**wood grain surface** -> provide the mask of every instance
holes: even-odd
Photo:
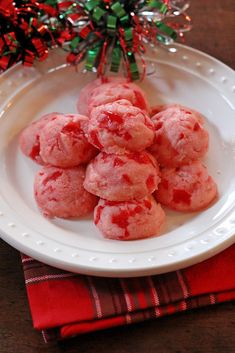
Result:
[[[45,345],[40,334],[33,329],[27,301],[19,253],[2,241],[0,241],[0,353],[55,353],[60,352],[77,353],[90,353],[94,352],[103,353],[173,353],[235,353],[235,303],[227,303],[183,313],[152,321],[126,327],[112,329],[81,336],[65,342],[54,345]],[[210,54],[235,69],[235,0],[191,0],[191,7],[189,12],[193,18],[194,28],[187,36],[186,44]]]

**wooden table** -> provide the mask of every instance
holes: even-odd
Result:
[[[234,303],[227,303],[183,313],[149,322],[145,322],[137,325],[113,329],[82,336],[55,346],[44,345],[41,335],[33,330],[28,306],[20,260],[19,253],[5,243],[1,241],[0,248],[0,353],[50,353],[65,352],[72,353],[79,352],[120,353],[143,352],[153,353],[157,352],[164,353],[209,353],[234,352],[235,342],[235,312]],[[235,68],[235,0],[191,0],[191,8],[190,12],[194,23],[194,28],[187,38],[187,44],[203,51],[215,57],[234,68]]]

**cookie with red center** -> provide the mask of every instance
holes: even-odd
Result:
[[[108,76],[110,77],[99,78],[90,82],[81,89],[77,103],[77,111],[81,114],[87,116],[88,114],[88,106],[90,98],[94,89],[104,84],[112,82],[113,83],[125,83],[127,82],[125,78]]]
[[[22,153],[34,161],[39,164],[44,164],[44,163],[40,155],[40,143],[39,138],[41,130],[48,122],[57,119],[55,118],[61,114],[54,112],[53,113],[47,114],[43,116],[39,119],[33,122],[24,129],[21,133],[19,140],[20,150],[21,148]]]
[[[93,85],[90,82],[89,86],[85,87],[81,90],[79,99],[77,105],[78,111],[84,114],[89,116],[93,108],[105,104],[114,102],[118,100],[124,99],[129,101],[132,105],[137,107],[146,112],[150,111],[149,110],[149,106],[145,94],[140,87],[133,83],[128,82],[124,79],[111,79],[107,78],[107,83],[103,83],[99,85],[96,80]]]
[[[207,153],[209,142],[209,137],[208,133],[196,114],[192,111],[188,111],[177,106],[164,110],[152,117],[152,122],[154,123],[155,133],[154,143],[152,145],[149,150],[162,166],[169,166],[167,167],[180,166],[186,164],[203,157]]]
[[[49,164],[55,166],[67,168],[68,167],[73,167],[88,162],[97,154],[97,150],[88,141],[86,135],[88,123],[88,118],[78,114],[59,115],[55,120],[49,122],[40,130],[40,155],[45,164]]]
[[[36,201],[44,216],[50,217],[73,218],[81,217],[91,212],[97,203],[98,199],[84,189],[83,184],[85,176],[85,167],[81,166],[77,167],[64,169],[50,166],[44,166],[36,175],[34,185],[34,193]]]
[[[120,153],[126,150],[139,152],[142,151],[148,147],[153,143],[154,135],[154,125],[146,113],[138,108],[131,105],[130,101],[124,100],[120,100],[115,102],[102,105],[93,109],[91,113],[88,125],[88,138],[89,142],[99,149],[108,153]]]
[[[156,202],[152,196],[148,196],[142,199],[123,202],[117,202],[100,199],[98,204],[95,209],[94,214],[94,222],[105,238],[120,240],[135,240],[150,237],[154,235],[158,235],[165,220],[165,214],[160,205],[156,203]]]
[[[210,205],[215,199],[217,195],[217,186],[213,178],[209,175],[206,167],[199,161],[195,161],[190,164],[175,168],[162,168],[161,175],[162,178],[155,196],[158,202],[172,209],[179,211],[198,211],[203,209]]]
[[[197,111],[193,109],[179,104],[173,103],[169,104],[155,105],[150,107],[150,116],[152,117],[157,114],[165,110],[170,109],[179,109],[183,112],[189,115],[193,114],[194,116],[198,118],[199,122],[202,124],[204,123],[204,119],[202,115]]]
[[[86,190],[104,199],[112,201],[125,201],[142,198],[156,190],[160,179],[159,169],[156,161],[152,156],[152,155],[144,151],[139,153],[128,152],[121,154],[107,154],[102,152],[91,161],[87,168],[84,186]]]

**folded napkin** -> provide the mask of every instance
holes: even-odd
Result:
[[[34,327],[42,332],[46,342],[56,339],[64,339],[88,332],[142,321],[176,313],[182,311],[235,299],[235,244],[228,249],[206,261],[179,271],[153,276],[123,279],[119,278],[102,278],[75,274],[63,271],[43,264],[23,254],[22,260],[28,296]]]

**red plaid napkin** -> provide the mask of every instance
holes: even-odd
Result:
[[[122,279],[118,278],[102,278],[73,274],[43,264],[27,256],[22,257],[26,285],[34,326],[37,330],[42,330],[45,341],[49,341],[53,339],[64,339],[88,332],[116,326],[134,323],[176,313],[177,312],[235,299],[235,244],[223,252],[206,261],[182,270],[161,275],[137,278]]]

